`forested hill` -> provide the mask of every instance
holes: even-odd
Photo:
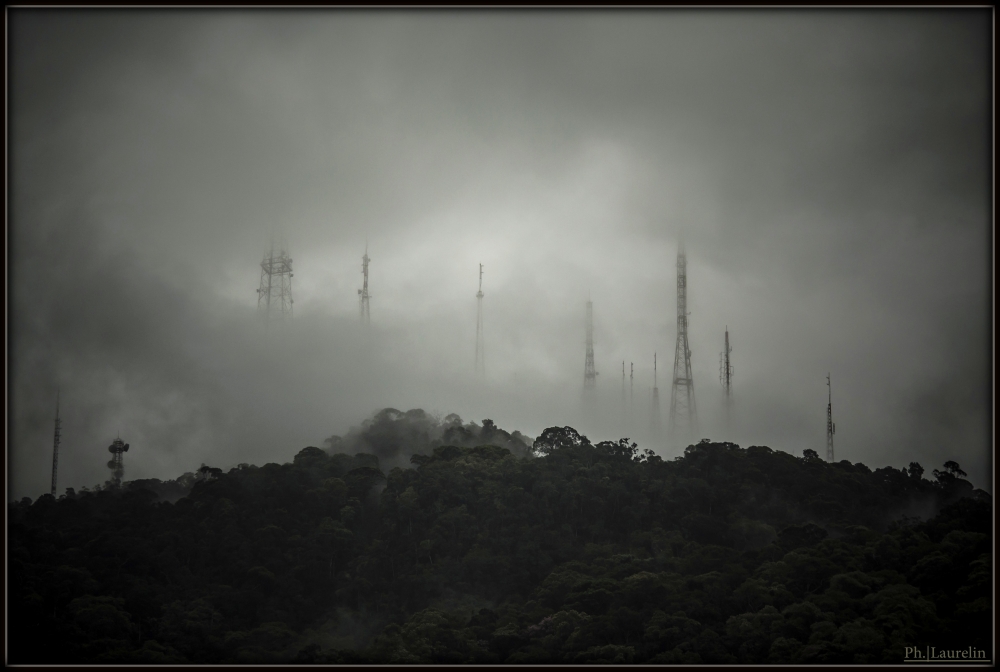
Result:
[[[301,662],[305,663],[426,662],[900,663],[906,646],[991,649],[992,506],[989,495],[973,488],[953,461],[927,479],[915,463],[906,471],[802,457],[757,447],[703,441],[669,462],[624,440],[594,445],[570,428],[549,428],[524,457],[499,446],[441,446],[412,458],[412,467],[383,471],[375,454],[334,454],[309,446],[290,463],[203,470],[188,495],[170,503],[142,484],[9,505],[9,629],[11,663],[119,662]]]

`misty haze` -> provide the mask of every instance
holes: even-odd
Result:
[[[15,606],[42,629],[86,614],[81,600],[124,599],[116,615],[126,634],[77,634],[58,660],[23,662],[901,662],[905,646],[986,647],[977,630],[992,602],[974,602],[991,567],[991,14],[987,11],[9,11],[8,515],[22,531],[84,524],[61,506],[257,514],[233,492],[275,492],[298,482],[317,521],[299,524],[270,518],[253,524],[255,544],[356,544],[316,560],[316,582],[330,582],[331,602],[284,604],[280,595],[298,594],[268,559],[238,571],[264,602],[219,596],[207,583],[141,593],[94,573],[72,543],[49,570],[17,569],[74,587],[63,602],[36,586]],[[786,615],[816,591],[873,595],[905,585],[937,621],[861,636],[862,609],[813,601],[829,616],[783,630],[782,642],[752,640],[726,619],[772,609]],[[692,574],[696,566],[739,578],[719,592],[740,597],[699,615],[621,599],[637,625],[615,621],[620,594],[577,599],[564,563],[600,583]],[[872,549],[894,535],[923,534],[929,545],[897,566],[840,560],[839,572],[816,581],[774,577],[760,565],[825,543]],[[476,490],[447,506],[423,493],[454,490],[454,468],[493,474],[550,506],[561,549],[511,550],[531,536],[509,517],[532,506]],[[568,506],[592,525],[561,520],[556,501],[599,461],[634,502]],[[488,515],[474,503],[507,501],[489,534],[518,540],[482,561],[478,545],[458,543],[461,528]],[[713,510],[708,493],[767,474],[766,492],[738,512]],[[255,617],[197,640],[178,624],[200,609]],[[562,629],[611,618],[618,634],[538,644]],[[422,648],[407,638],[418,617],[464,633]],[[349,576],[368,566],[357,558],[387,558],[379,576],[392,577],[369,598]],[[42,567],[29,532],[16,544],[23,567]],[[704,559],[684,543],[742,553],[742,561]],[[829,648],[813,650],[809,623],[830,623]],[[441,592],[428,576],[465,575],[470,583]],[[823,494],[787,493],[780,473]],[[649,633],[695,627],[682,643]],[[58,483],[53,473],[54,422],[59,401]],[[283,515],[301,505],[259,495]],[[639,591],[674,596],[670,579]],[[913,569],[935,552],[952,564]],[[703,466],[728,455],[725,478]],[[858,489],[829,485],[852,473]]]

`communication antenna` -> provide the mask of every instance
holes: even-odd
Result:
[[[282,244],[276,256],[272,237],[270,249],[260,264],[261,268],[260,286],[257,290],[258,296],[258,313],[268,325],[273,321],[283,321],[292,317],[292,307],[294,302],[292,298],[291,280],[293,276],[292,267],[292,260]]]
[[[827,376],[828,394],[827,421],[827,462],[834,462],[834,444],[833,437],[835,433],[835,424],[832,419],[832,390],[829,372]]]
[[[57,490],[57,480],[58,458],[59,447],[61,438],[61,421],[59,415],[59,390],[57,387],[57,401],[54,425],[54,437],[51,482],[51,494],[55,498]]]
[[[593,345],[593,314],[592,301],[588,300],[587,304],[586,323],[586,350],[584,380],[584,389],[592,391],[595,389],[597,373],[595,369]]]
[[[366,239],[365,253],[362,258],[363,287],[358,290],[360,309],[360,317],[363,324],[370,324],[370,308],[369,301],[370,297],[368,288],[369,274],[368,270],[370,259],[368,255],[368,244]]]
[[[652,399],[652,432],[654,439],[659,440],[662,427],[660,405],[657,382],[657,355],[654,351],[654,383]]]
[[[107,449],[114,455],[107,465],[112,470],[111,485],[118,489],[121,485],[124,472],[123,461],[123,453],[129,451],[129,444],[123,442],[118,436]]]
[[[484,295],[482,290],[483,264],[479,263],[479,289],[476,295],[477,301],[477,321],[476,344],[476,353],[475,368],[476,372],[480,377],[485,378],[484,344],[484,332],[483,323],[482,300]]]
[[[679,244],[677,259],[677,336],[671,396],[670,419],[671,433],[675,442],[691,439],[697,434],[698,428],[690,350],[688,339],[688,313],[686,309],[686,260],[683,244]]]
[[[728,325],[725,332],[725,341],[724,350],[720,355],[720,381],[724,390],[724,402],[725,424],[728,433],[731,428],[732,395],[731,386],[732,378],[734,371],[730,359],[730,354],[732,350],[729,343]]]

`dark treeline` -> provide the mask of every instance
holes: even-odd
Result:
[[[396,466],[411,467],[410,459],[413,454],[429,453],[436,447],[446,445],[473,447],[481,445],[493,445],[509,449],[517,458],[530,454],[533,441],[517,431],[509,433],[499,428],[491,420],[484,420],[482,427],[473,422],[463,424],[458,414],[450,414],[440,420],[420,409],[403,412],[393,408],[385,408],[342,437],[334,435],[324,441],[328,452],[349,454],[366,453],[378,456],[381,467],[387,471]]]
[[[765,448],[703,441],[668,462],[626,440],[593,444],[570,428],[549,428],[524,455],[511,452],[513,437],[487,421],[471,429],[452,418],[454,443],[412,455],[410,468],[381,469],[378,454],[335,452],[344,440],[331,440],[332,452],[305,447],[290,464],[201,469],[186,495],[172,501],[173,488],[151,481],[9,505],[9,629],[11,663],[426,662],[899,663],[905,646],[984,649],[991,656],[992,507],[989,495],[970,486],[958,464],[949,461],[928,480],[919,465],[872,470],[862,464],[827,463],[808,450],[802,458]],[[373,425],[409,427],[422,416],[391,412]],[[444,439],[446,430],[414,435],[420,449]]]

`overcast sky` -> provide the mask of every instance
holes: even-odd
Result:
[[[929,471],[954,458],[977,487],[991,488],[991,13],[983,11],[655,11],[651,12],[71,11],[10,10],[9,498],[36,497],[49,489],[56,390],[61,389],[60,491],[106,481],[108,446],[118,433],[130,444],[124,477],[168,479],[199,467],[289,461],[300,448],[346,432],[382,407],[426,409],[537,436],[545,427],[570,424],[596,441],[628,436],[670,458],[684,448],[650,433],[654,351],[662,418],[667,425],[676,334],[676,253],[681,238],[687,251],[689,330],[701,436],[801,454],[808,447],[825,454],[826,374],[831,374],[837,458],[879,467],[918,461]],[[293,260],[294,319],[285,328],[264,330],[256,310],[261,260],[272,236],[286,242]],[[733,349],[735,416],[731,431],[723,429],[719,360],[727,325]],[[587,296],[593,300],[597,402],[588,412],[582,401]],[[477,264],[483,263],[486,382],[474,378]],[[357,295],[366,240],[370,256],[371,329],[360,328]],[[636,372],[623,408],[622,360]]]

